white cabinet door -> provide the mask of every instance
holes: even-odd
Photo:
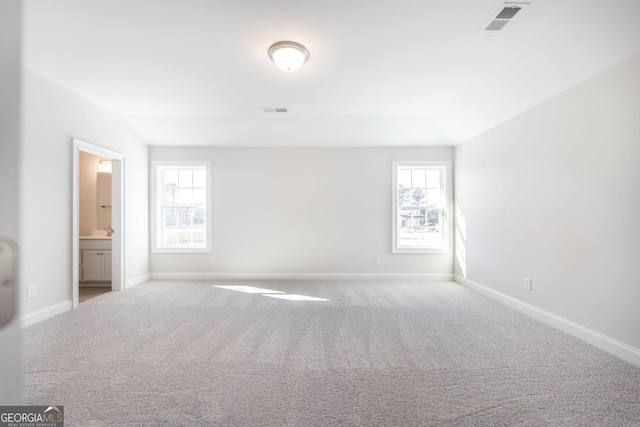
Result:
[[[91,250],[83,249],[81,252],[81,275],[80,280],[85,282],[92,281],[111,281],[112,250]]]
[[[81,281],[101,281],[103,276],[102,272],[103,258],[101,250],[82,250],[82,268]]]

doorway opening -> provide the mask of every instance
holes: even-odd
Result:
[[[73,251],[72,280],[71,289],[73,308],[77,308],[79,302],[112,290],[116,291],[124,289],[123,252],[123,209],[124,155],[74,138],[73,143],[73,208],[72,245]]]

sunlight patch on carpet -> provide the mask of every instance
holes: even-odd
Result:
[[[213,287],[231,290],[248,293],[267,294],[283,294],[284,292],[248,286],[222,286],[214,285]]]
[[[263,296],[265,296],[282,299],[296,301],[331,301],[327,299],[308,296],[293,294],[266,294]]]
[[[266,296],[276,298],[293,301],[331,301],[327,299],[295,294],[288,294],[284,292],[248,286],[224,285],[213,285],[213,287],[223,289],[236,291],[253,294],[261,294],[262,296]]]

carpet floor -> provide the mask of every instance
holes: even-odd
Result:
[[[124,292],[111,292],[86,301],[77,309],[26,328],[24,365],[25,405],[64,405],[66,426],[445,426],[640,426],[640,369],[566,334],[542,324],[455,283],[323,281],[212,281],[204,282],[151,281]]]

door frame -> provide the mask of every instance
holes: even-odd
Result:
[[[0,1],[0,92],[0,201],[0,238],[10,242],[14,252],[19,252],[24,224],[21,218],[20,181],[22,157],[21,151],[23,139],[20,124],[23,117],[21,106],[22,85],[21,60],[23,18],[23,4],[18,0]],[[13,314],[8,323],[0,327],[0,378],[2,382],[0,386],[0,405],[23,405],[22,353],[22,333],[21,306],[22,298],[26,297],[26,289],[21,287],[19,278],[20,260],[12,269],[13,281]],[[15,258],[19,258],[19,253],[15,253]],[[10,298],[7,294],[2,298]]]
[[[80,151],[112,159],[112,224],[114,231],[112,238],[112,290],[120,291],[125,289],[124,243],[125,239],[124,214],[124,169],[125,156],[121,153],[77,139],[73,137],[72,170],[72,242],[72,281],[71,285],[72,305],[74,309],[78,307],[79,301],[79,261],[80,257],[79,250],[79,161]]]

